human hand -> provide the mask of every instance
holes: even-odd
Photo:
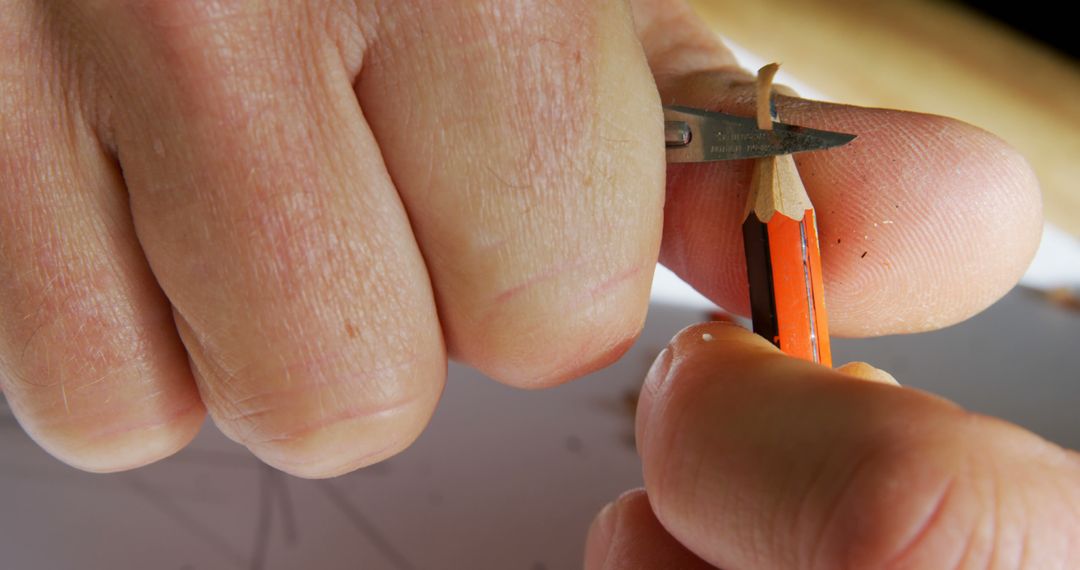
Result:
[[[50,453],[84,470],[115,471],[153,462],[182,448],[198,431],[207,408],[221,430],[276,467],[300,476],[330,476],[384,459],[406,447],[426,425],[443,386],[447,354],[517,387],[545,387],[596,369],[618,357],[640,330],[657,252],[665,263],[726,307],[744,306],[738,211],[749,172],[746,163],[674,168],[665,212],[661,101],[738,109],[750,100],[729,54],[678,2],[633,1],[636,29],[625,2],[388,1],[324,2],[113,0],[67,3],[6,0],[0,14],[0,385],[24,429]],[[1038,242],[1039,210],[1034,180],[1024,161],[997,139],[950,119],[791,100],[781,106],[785,120],[860,134],[851,146],[799,159],[820,214],[833,330],[844,335],[912,331],[960,320],[989,304],[1013,284]],[[985,242],[1002,232],[1014,237],[987,253]],[[885,219],[894,223],[872,231],[869,224]],[[875,256],[858,258],[871,241]]]
[[[644,467],[645,490],[624,495],[598,517],[589,533],[586,558],[587,570],[678,568],[770,569],[983,568],[1073,568],[1080,565],[1080,456],[1003,421],[970,413],[934,395],[899,387],[889,375],[865,365],[836,371],[783,355],[765,340],[733,325],[710,323],[687,328],[676,337],[651,368],[640,401],[635,432]]]

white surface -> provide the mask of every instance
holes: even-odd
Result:
[[[690,308],[697,308],[708,310],[715,308],[715,304],[699,293],[688,284],[664,266],[658,264],[654,275],[651,293],[651,299],[653,303],[668,304]]]
[[[1080,240],[1051,224],[1046,224],[1038,251],[1031,265],[1021,280],[1022,285],[1044,290],[1059,288],[1067,288],[1080,289]]]

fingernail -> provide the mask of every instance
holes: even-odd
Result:
[[[639,394],[635,418],[635,444],[640,454],[646,426],[656,392],[664,382],[669,372],[672,360],[672,350],[670,345],[661,351],[651,366],[647,374],[642,388]]]
[[[611,549],[615,528],[614,501],[604,506],[598,514],[590,527],[586,543],[585,569],[590,570],[596,570],[604,568]]]
[[[866,380],[899,386],[900,384],[890,373],[864,362],[856,361],[845,364],[836,370],[847,375]]]
[[[701,345],[718,342],[725,336],[723,331],[732,327],[745,330],[740,324],[734,321],[721,320],[703,324],[695,325],[681,331],[655,359],[648,372],[638,400],[635,425],[635,440],[640,452],[655,397],[667,382],[671,375],[671,369],[676,351],[687,348],[686,343]]]
[[[598,529],[602,536],[611,536],[614,524],[614,502],[608,502],[601,510],[597,517]]]
[[[667,377],[671,366],[672,358],[672,347],[669,345],[660,352],[650,367],[645,380],[645,390],[655,393],[663,384]]]

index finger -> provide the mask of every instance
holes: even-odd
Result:
[[[777,97],[779,114],[784,122],[859,135],[856,140],[841,148],[796,155],[796,162],[818,214],[830,330],[840,335],[857,336],[914,332],[943,327],[968,318],[998,299],[1018,281],[1038,245],[1041,227],[1041,205],[1037,182],[1027,161],[1000,139],[969,124],[938,116]],[[669,166],[665,224],[660,260],[705,295],[731,311],[749,313],[741,230],[743,207],[750,180],[751,160]],[[752,116],[752,77],[741,70],[716,37],[686,11],[677,17],[657,15],[653,0],[635,2],[639,30],[664,103],[692,106]]]

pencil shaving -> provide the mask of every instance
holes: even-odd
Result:
[[[791,155],[781,155],[762,158],[755,161],[751,186],[743,216],[745,220],[752,212],[763,222],[768,223],[775,214],[779,213],[793,220],[802,221],[805,211],[813,207]],[[772,83],[779,66],[774,62],[761,68],[758,73],[756,92],[757,96],[756,105],[758,127],[764,130],[772,130],[771,95]]]
[[[761,67],[758,72],[756,83],[756,116],[758,128],[762,130],[772,130],[771,97],[772,84],[779,67],[779,63],[774,62]]]

